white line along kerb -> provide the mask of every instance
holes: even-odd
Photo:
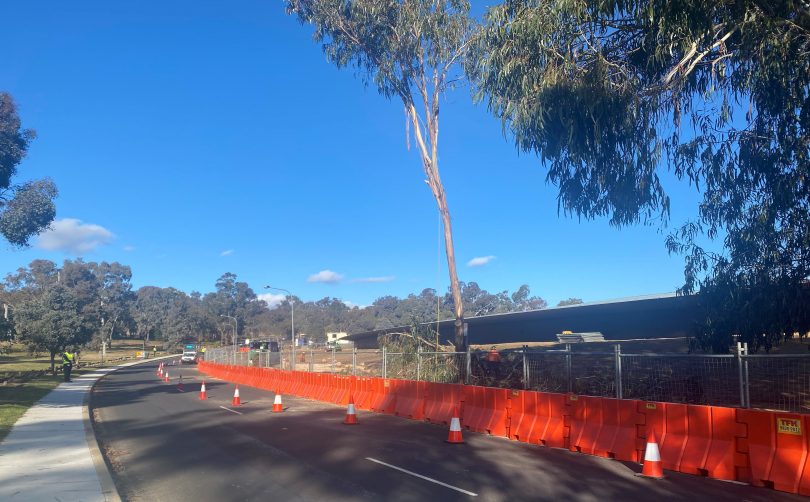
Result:
[[[477,497],[477,493],[472,492],[444,483],[439,481],[413,472],[387,463],[381,461],[370,457],[366,457],[365,459],[376,463],[399,471],[419,478],[454,490],[465,494],[473,497]]]

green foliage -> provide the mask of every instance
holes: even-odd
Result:
[[[668,221],[670,201],[659,176],[667,168],[702,194],[698,219],[675,229],[667,239],[668,250],[686,255],[684,293],[699,291],[708,299],[752,295],[755,290],[787,289],[778,308],[779,316],[793,316],[778,327],[757,326],[768,339],[779,339],[788,325],[806,330],[808,325],[794,322],[807,307],[794,301],[810,274],[810,11],[802,1],[744,0],[740,2],[632,0],[537,1],[511,0],[489,10],[467,69],[476,86],[476,94],[504,124],[520,150],[537,153],[548,168],[548,180],[558,186],[561,212],[588,218],[607,217],[614,226]],[[706,305],[711,319],[701,336],[703,341],[718,348],[731,341],[732,318],[742,313]],[[707,251],[701,244],[703,236],[724,242],[720,254]],[[753,325],[759,312],[747,311]]]
[[[12,97],[8,93],[0,92],[0,234],[13,245],[20,247],[26,246],[30,238],[46,229],[55,218],[55,208],[53,200],[57,195],[57,189],[51,180],[46,179],[15,185],[11,182],[17,173],[18,166],[26,154],[30,143],[36,136],[33,130],[23,129]]]
[[[73,290],[61,284],[57,284],[51,287],[41,295],[17,306],[15,314],[15,324],[20,337],[32,351],[39,350],[47,351],[51,356],[53,366],[54,355],[59,353],[66,349],[76,349],[88,342],[91,338],[95,328],[94,324],[81,313],[86,306],[78,294]]]
[[[582,304],[584,303],[582,299],[572,297],[564,300],[561,300],[557,305],[557,307],[576,305]]]

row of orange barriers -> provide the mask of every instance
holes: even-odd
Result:
[[[455,409],[459,411],[462,425],[465,429],[528,443],[560,448],[625,461],[640,462],[643,458],[647,435],[653,430],[659,442],[661,458],[665,469],[726,480],[736,480],[787,492],[810,495],[810,415],[719,407],[616,399],[403,380],[348,376],[223,365],[202,361],[198,369],[212,376],[240,384],[346,406],[351,395],[358,409],[448,425]]]

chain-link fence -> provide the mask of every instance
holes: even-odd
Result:
[[[389,352],[383,350],[334,350],[296,349],[294,365],[289,347],[279,352],[234,352],[228,348],[209,350],[205,359],[218,363],[287,369],[338,374],[403,379],[443,383],[454,383],[583,395],[679,403],[761,408],[807,412],[810,408],[810,355],[749,355],[745,344],[738,345],[736,353],[723,355],[669,354],[623,354],[620,345],[613,346],[613,351],[604,351],[605,345],[568,345],[562,350],[531,350],[503,351],[497,354],[478,351],[456,352]]]

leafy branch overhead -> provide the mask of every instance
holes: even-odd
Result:
[[[55,218],[55,207],[53,201],[58,193],[56,187],[50,179],[32,181],[15,185],[13,181],[18,172],[18,166],[27,153],[30,142],[37,136],[33,130],[22,128],[14,101],[8,93],[0,92],[0,234],[12,245],[20,247],[26,246],[30,238],[46,229]]]
[[[593,218],[603,217],[618,226],[642,222],[668,224],[671,203],[661,173],[666,169],[701,193],[697,219],[674,229],[667,239],[668,250],[686,255],[684,292],[733,287],[739,292],[790,285],[791,297],[810,276],[810,7],[803,1],[744,0],[735,2],[688,0],[678,2],[601,0],[569,1],[510,0],[489,10],[466,68],[475,85],[477,95],[502,122],[520,150],[537,153],[548,170],[547,179],[559,187],[559,208],[563,213]],[[780,307],[786,320],[779,328],[753,322],[745,326],[732,323],[733,330],[777,336],[797,328],[789,311],[797,305],[786,299]],[[722,250],[705,249],[703,237],[722,239]]]

